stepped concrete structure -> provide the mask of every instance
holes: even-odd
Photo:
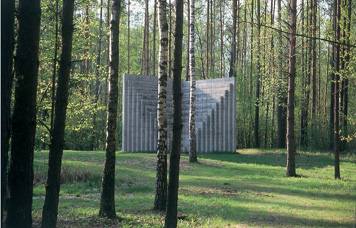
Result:
[[[217,78],[219,79],[200,80],[196,81],[196,123],[197,151],[200,153],[217,152],[230,152],[235,151],[236,145],[236,90],[234,78]],[[157,139],[157,111],[158,89],[158,81],[157,77],[147,76],[137,76],[125,75],[123,82],[123,103],[122,146],[122,150],[131,152],[142,151],[156,151]],[[182,121],[183,125],[182,134],[182,148],[183,152],[189,152],[189,82],[182,80]],[[173,110],[172,81],[168,79],[167,90],[168,150],[171,146],[173,119]]]

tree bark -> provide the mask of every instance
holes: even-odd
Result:
[[[160,34],[159,32],[160,42],[159,68],[158,85],[158,114],[157,112],[158,120],[158,135],[157,146],[156,189],[154,204],[154,210],[164,211],[166,208],[167,182],[167,122],[166,105],[167,89],[168,67],[168,34],[167,11],[167,0],[158,0],[159,14],[159,26]]]
[[[185,80],[188,81],[191,79],[189,77],[190,73],[190,66],[189,62],[190,56],[189,50],[190,40],[190,0],[187,0],[187,46],[188,46],[186,54],[186,75]]]
[[[55,33],[54,52],[53,59],[52,78],[52,82],[51,101],[51,107],[50,126],[51,131],[50,134],[51,134],[53,130],[54,121],[55,97],[55,91],[56,79],[57,71],[58,51],[58,39],[59,27],[58,23],[59,17],[59,0],[56,0],[55,5],[56,5],[55,18]]]
[[[283,53],[282,32],[278,32],[278,41],[279,51],[278,56],[279,56],[278,60],[279,64],[278,68],[279,68],[278,76],[280,81],[278,100],[277,113],[277,119],[278,123],[277,128],[277,147],[281,148],[285,148],[286,146],[286,136],[287,114],[287,96],[284,85],[285,79],[283,71],[283,60],[284,58]],[[281,29],[282,20],[281,9],[281,0],[278,0],[278,4],[277,8],[278,12],[278,20],[279,28]]]
[[[144,26],[144,32],[143,57],[143,74],[146,76],[148,76],[150,72],[149,69],[149,30],[149,11],[148,9],[149,5],[148,0],[145,0],[145,7]]]
[[[182,118],[182,98],[181,85],[182,63],[182,51],[183,29],[183,0],[176,0],[176,17],[175,32],[174,51],[173,86],[173,101],[174,105],[173,120],[173,133],[172,150],[170,156],[169,182],[168,189],[167,202],[167,206],[165,222],[165,227],[177,227],[177,208],[178,198],[179,176],[179,169],[181,146]]]
[[[154,10],[153,21],[153,53],[153,76],[156,76],[156,41],[157,25],[157,0],[154,0]]]
[[[257,68],[256,87],[256,92],[255,110],[254,129],[255,147],[259,148],[260,147],[259,128],[259,120],[260,92],[260,82],[261,72],[260,53],[260,33],[261,29],[260,14],[260,0],[257,0],[257,16],[256,14],[257,20]]]
[[[230,62],[229,77],[236,77],[236,55],[237,55],[236,51],[237,47],[236,49],[237,44],[236,43],[237,25],[237,11],[239,6],[239,0],[233,0],[232,11],[233,9],[233,14],[232,37],[232,41],[230,55]]]
[[[1,2],[1,33],[6,35],[1,35],[1,76],[1,123],[1,190],[1,220],[3,223],[3,213],[6,207],[7,187],[7,180],[8,156],[9,144],[11,129],[11,97],[12,93],[13,71],[13,63],[14,41],[14,27],[15,1],[11,0],[5,0]]]
[[[73,30],[73,22],[74,0],[63,0],[62,43],[62,49],[59,69],[58,86],[56,94],[55,111],[53,130],[51,137],[51,141],[48,164],[48,171],[46,187],[46,193],[42,216],[42,227],[45,228],[56,227],[58,208],[60,185],[60,181],[61,167],[64,143],[64,136],[66,115],[68,100],[69,82],[71,66],[71,61]]]
[[[12,123],[11,158],[9,174],[9,183],[10,197],[8,202],[7,227],[32,227],[32,217],[33,167],[34,143],[36,127],[36,93],[38,77],[39,53],[40,20],[41,16],[40,0],[29,1],[19,0],[18,5],[18,30],[15,66],[16,85],[15,90],[15,99]]]
[[[339,159],[340,149],[339,116],[339,110],[340,106],[339,102],[340,94],[339,86],[340,74],[339,76],[340,68],[340,44],[336,43],[334,49],[335,53],[334,66],[334,74],[335,79],[334,86],[334,113],[333,111],[334,119],[334,154],[335,158],[334,163],[334,175],[335,179],[341,179],[340,170],[340,157]],[[341,7],[340,0],[334,0],[334,4],[335,16],[334,14],[336,24],[335,25],[335,40],[338,42],[340,41],[340,21]]]
[[[289,3],[289,47],[289,62],[288,71],[289,75],[288,80],[288,92],[287,115],[287,136],[286,134],[287,142],[287,166],[286,175],[290,177],[296,176],[295,157],[296,150],[294,128],[294,124],[295,126],[294,119],[295,86],[296,64],[296,30],[297,8],[297,0],[290,0]]]
[[[131,55],[130,38],[131,38],[130,33],[131,32],[130,27],[130,17],[131,13],[130,8],[131,3],[130,0],[128,0],[127,7],[127,73],[130,74],[131,63],[130,60]],[[155,35],[154,37],[154,42],[155,40]],[[155,52],[155,47],[154,50]],[[155,30],[154,31],[155,33]]]
[[[116,218],[115,203],[115,163],[116,157],[115,153],[116,147],[117,113],[118,99],[118,77],[119,55],[119,24],[121,5],[121,0],[111,0],[111,7],[110,30],[110,45],[109,52],[110,50],[109,67],[109,97],[107,109],[106,144],[106,157],[103,174],[102,186],[99,215],[103,217],[112,218]]]
[[[196,139],[195,114],[196,116],[196,96],[195,61],[195,7],[195,0],[190,0],[190,13],[189,17],[190,23],[189,27],[190,31],[189,56],[189,68],[190,88],[190,92],[189,97],[190,95],[189,114],[189,137],[190,141],[189,160],[191,162],[197,162]]]
[[[93,131],[91,137],[91,149],[92,151],[96,149],[97,147],[97,136],[98,138],[97,131],[97,109],[99,100],[100,92],[100,76],[101,62],[102,42],[102,38],[103,30],[102,32],[103,16],[103,0],[100,0],[100,5],[99,22],[99,26],[98,45],[97,54],[95,71],[95,81],[94,96],[93,103],[94,107],[93,120],[92,118]]]

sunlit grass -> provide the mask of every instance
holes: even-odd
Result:
[[[187,216],[178,222],[180,227],[215,227],[238,226],[259,227],[263,226],[276,227],[302,227],[306,226],[323,227],[351,227],[355,224],[356,192],[356,156],[346,155],[342,157],[341,168],[342,180],[337,181],[333,179],[333,156],[327,153],[309,152],[299,153],[297,157],[297,171],[301,178],[285,178],[285,152],[281,150],[265,150],[250,149],[240,150],[238,154],[210,154],[200,155],[199,164],[189,164],[186,155],[182,155],[180,181],[179,212]],[[62,181],[59,212],[59,224],[64,226],[85,227],[91,225],[106,224],[110,227],[111,222],[97,217],[99,208],[101,175],[105,156],[104,152],[89,152],[65,151],[64,155]],[[152,211],[154,197],[156,157],[154,153],[117,153],[116,184],[116,203],[118,214],[123,220],[119,223],[124,227],[161,227],[164,220],[163,215]],[[34,190],[34,218],[39,224],[45,191],[44,184],[46,177],[46,163],[48,155],[46,152],[37,152],[35,156],[35,176],[38,180]]]

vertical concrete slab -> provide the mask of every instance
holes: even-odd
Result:
[[[227,89],[225,92],[225,97],[224,102],[225,100],[224,118],[224,151],[229,151],[230,146],[229,145],[229,111],[229,92]]]

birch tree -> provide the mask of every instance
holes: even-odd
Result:
[[[168,34],[167,11],[167,0],[158,0],[159,26],[159,64],[158,87],[158,107],[157,114],[158,134],[157,147],[156,186],[156,190],[154,204],[154,210],[164,211],[166,207],[167,185],[167,124],[166,105],[167,89],[168,67]]]
[[[190,39],[189,48],[189,70],[190,88],[190,92],[189,96],[190,100],[189,107],[189,140],[190,144],[189,157],[189,162],[197,162],[196,139],[195,114],[196,116],[196,91],[195,68],[195,46],[194,48],[195,40],[195,0],[190,0],[190,4],[189,6],[190,10],[189,21],[190,21],[189,28]]]

